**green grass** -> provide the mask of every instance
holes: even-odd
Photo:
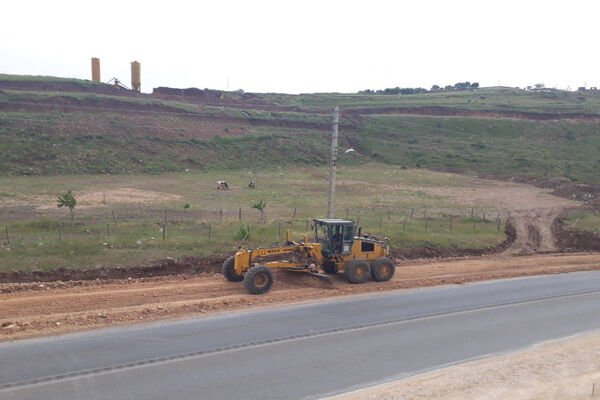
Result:
[[[322,93],[316,94],[291,95],[283,94],[261,94],[260,97],[279,105],[300,107],[315,110],[332,109],[335,105],[340,106],[343,115],[344,109],[353,108],[388,107],[409,107],[438,106],[474,110],[513,111],[576,113],[583,112],[600,113],[600,92],[588,91],[584,93],[561,91],[549,92],[531,92],[520,90],[510,90],[484,89],[475,90],[434,92],[410,95],[395,95]]]
[[[61,267],[83,269],[92,267],[139,265],[153,260],[186,255],[207,256],[213,254],[233,251],[241,245],[245,247],[267,246],[283,241],[286,229],[290,229],[293,238],[300,240],[305,233],[312,237],[312,232],[306,232],[306,221],[301,219],[273,221],[262,224],[252,217],[243,221],[228,220],[222,223],[214,222],[210,224],[210,239],[207,225],[204,221],[193,219],[172,222],[166,225],[165,240],[162,239],[162,225],[160,221],[147,219],[125,222],[119,221],[117,225],[111,223],[108,232],[105,223],[77,222],[72,228],[67,220],[63,219],[60,241],[58,220],[27,221],[7,224],[12,243],[0,245],[0,271],[15,270],[48,270]],[[503,232],[497,230],[495,222],[478,220],[474,231],[471,218],[454,218],[451,232],[449,226],[449,218],[433,217],[427,221],[427,231],[423,219],[407,219],[407,224],[403,225],[404,216],[392,215],[389,220],[382,216],[382,225],[380,229],[378,215],[368,212],[360,218],[363,231],[388,237],[392,246],[405,248],[423,246],[480,248],[496,244],[504,239]],[[236,234],[241,224],[250,228],[250,238],[244,241],[236,240]]]
[[[327,166],[285,168],[177,173],[154,175],[83,175],[36,177],[0,177],[0,185],[11,197],[0,197],[0,204],[12,205],[0,210],[0,227],[7,224],[11,241],[9,246],[0,230],[0,270],[20,269],[85,268],[100,266],[122,266],[142,263],[159,258],[187,255],[206,255],[232,251],[240,245],[251,247],[272,244],[278,241],[280,223],[282,236],[288,227],[296,240],[305,234],[307,220],[324,216],[327,199]],[[337,192],[337,216],[360,220],[363,231],[389,237],[393,246],[402,247],[432,246],[481,248],[500,243],[504,238],[504,232],[498,230],[494,220],[499,213],[504,220],[507,210],[496,202],[472,204],[462,199],[461,192],[476,185],[470,177],[414,169],[406,170],[374,163],[357,166],[339,166]],[[104,204],[81,200],[84,193],[117,190],[121,187],[181,196],[177,199],[144,204],[122,204],[109,202]],[[56,195],[73,188],[75,197],[79,199],[75,212],[75,226],[71,229],[68,211],[56,208]],[[266,201],[267,224],[258,223],[260,212],[250,207],[261,200]],[[234,239],[242,224],[250,226],[250,239],[244,243]],[[215,190],[216,180],[226,179],[232,188],[229,192]],[[164,209],[168,209],[166,241],[162,240],[161,228],[164,216]],[[443,185],[448,188],[448,195],[433,195],[428,191]],[[58,240],[58,223],[63,223],[63,240]],[[475,231],[469,214],[471,207],[475,208]],[[257,181],[257,189],[246,188],[251,178]],[[238,208],[242,208],[242,221],[238,220]],[[106,232],[106,223],[110,223],[110,239]],[[487,213],[487,222],[480,220],[483,212]],[[111,211],[116,213],[117,226],[112,219]],[[211,238],[209,241],[207,224],[211,224]],[[183,207],[186,203],[192,205],[186,212]],[[29,206],[38,207],[34,215]],[[225,210],[220,224],[220,210]],[[454,216],[450,232],[450,215]],[[425,231],[425,212],[428,217]]]
[[[20,75],[4,74],[0,74],[0,81],[12,81],[33,82],[56,83],[74,83],[92,85],[105,85],[102,83],[92,81],[73,78],[64,78],[51,76],[29,75]]]
[[[460,117],[384,116],[372,116],[365,121],[362,128],[359,147],[363,153],[381,161],[413,167],[473,171],[494,174],[510,174],[568,178],[573,180],[599,182],[597,171],[600,166],[600,138],[597,134],[598,125],[593,122],[553,121],[533,121],[510,119],[483,119]]]
[[[572,227],[593,232],[600,232],[600,215],[596,212],[578,212],[569,214],[566,220],[566,225]]]

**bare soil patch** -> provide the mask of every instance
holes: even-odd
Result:
[[[223,258],[216,260],[202,271],[197,271],[190,265],[193,275],[184,274],[146,278],[106,279],[45,283],[0,284],[0,323],[6,326],[0,329],[0,340],[8,340],[46,334],[53,334],[84,329],[151,320],[189,316],[197,316],[209,313],[277,305],[346,295],[449,284],[461,284],[474,281],[585,270],[600,270],[600,253],[576,253],[572,254],[549,254],[517,257],[505,255],[482,257],[447,259],[438,261],[426,260],[401,261],[394,277],[390,282],[378,282],[370,281],[362,285],[352,285],[346,282],[340,274],[334,276],[333,284],[329,285],[309,276],[277,272],[273,289],[265,295],[256,296],[248,294],[242,282],[238,283],[227,282],[220,274],[211,271]]]
[[[384,114],[415,115],[440,116],[460,116],[482,118],[512,118],[532,120],[557,120],[561,119],[572,120],[600,121],[600,115],[589,113],[567,113],[545,112],[510,111],[488,110],[476,110],[439,106],[422,106],[420,107],[386,107],[356,108],[344,110],[345,114],[361,115]]]

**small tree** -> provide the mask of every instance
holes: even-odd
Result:
[[[266,221],[265,214],[266,202],[262,200],[259,201],[259,202],[253,205],[252,204],[252,208],[259,210],[261,213],[261,219],[264,221]]]
[[[241,241],[245,241],[249,239],[250,237],[250,233],[247,228],[242,225],[241,225],[238,231],[234,236],[234,240]]]
[[[73,226],[74,218],[74,213],[73,211],[76,206],[77,201],[73,195],[71,190],[68,191],[68,192],[64,194],[57,197],[57,203],[58,201],[57,207],[59,208],[66,207],[69,209],[71,216],[71,226]]]
[[[190,204],[188,203],[187,203],[183,205],[184,211],[186,211],[190,208]]]

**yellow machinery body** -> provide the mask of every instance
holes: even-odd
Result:
[[[369,239],[354,238],[350,254],[336,254],[325,257],[322,252],[322,243],[309,243],[306,236],[301,243],[297,243],[289,241],[289,230],[288,233],[288,244],[275,247],[251,249],[247,250],[241,248],[235,255],[235,272],[242,275],[255,265],[255,260],[259,258],[286,254],[295,255],[302,260],[309,260],[304,262],[284,261],[278,261],[264,262],[259,264],[271,268],[282,268],[292,270],[305,270],[322,266],[327,262],[335,264],[335,271],[343,270],[347,263],[355,259],[360,259],[368,261],[373,261],[380,257],[388,257],[388,247],[383,243],[378,243]],[[369,250],[363,251],[364,247]]]
[[[393,262],[388,257],[389,247],[384,239],[369,235],[355,234],[356,225],[352,221],[332,219],[314,219],[315,239],[310,243],[306,234],[300,243],[291,241],[288,229],[286,243],[274,247],[238,250],[235,255],[227,259],[223,265],[223,275],[232,282],[244,280],[247,288],[252,294],[261,294],[269,290],[275,278],[271,270],[276,268],[297,272],[304,272],[331,282],[331,277],[319,273],[319,268],[328,274],[335,274],[343,269],[345,278],[351,283],[365,283],[371,275],[375,281],[387,281],[393,276],[395,269]],[[275,258],[282,255],[289,255],[291,259],[270,261],[269,258]]]

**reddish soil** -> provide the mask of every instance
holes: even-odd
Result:
[[[141,112],[169,114],[176,116],[182,116],[194,120],[211,121],[225,123],[240,123],[252,125],[325,130],[330,130],[330,124],[304,121],[292,121],[285,119],[264,119],[211,115],[206,115],[195,112],[190,112],[163,104],[133,102],[111,98],[76,98],[68,96],[50,96],[31,102],[0,102],[0,111],[35,112],[41,113],[50,111],[73,112],[100,113],[135,114]],[[344,128],[349,129],[355,129],[354,125],[346,121]]]
[[[384,283],[370,281],[362,285],[351,285],[344,280],[341,274],[334,276],[334,282],[330,285],[309,276],[278,271],[273,289],[265,295],[254,296],[247,293],[242,283],[230,283],[217,273],[202,273],[198,275],[181,275],[164,277],[44,283],[0,284],[0,340],[9,340],[46,334],[54,334],[83,329],[152,320],[188,316],[197,316],[215,312],[270,306],[342,296],[448,284],[454,284],[493,279],[600,269],[600,253],[576,253],[572,254],[550,254],[515,257],[506,255],[438,260],[396,261],[400,264],[393,279]]]
[[[344,109],[345,115],[393,114],[412,115],[447,116],[460,116],[482,118],[513,118],[533,120],[553,120],[564,119],[594,121],[600,121],[600,115],[596,114],[575,113],[537,112],[508,111],[486,110],[475,110],[438,106],[424,106],[420,107],[396,107],[362,108]]]

